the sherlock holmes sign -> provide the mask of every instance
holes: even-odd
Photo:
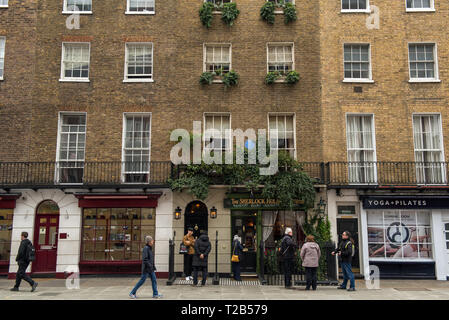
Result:
[[[421,197],[395,196],[397,197],[389,196],[375,196],[371,197],[362,197],[364,209],[438,209],[449,208],[449,197],[440,196],[432,197]]]
[[[224,208],[237,209],[279,209],[280,201],[276,199],[258,198],[229,198],[224,200]],[[293,200],[294,204],[293,205],[293,209],[301,209],[304,202],[303,200]]]

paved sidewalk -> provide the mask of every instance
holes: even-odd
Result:
[[[189,300],[231,300],[338,300],[413,300],[417,299],[432,300],[449,300],[449,282],[443,281],[419,280],[381,280],[379,290],[371,290],[367,289],[363,280],[356,280],[357,292],[350,292],[339,290],[334,287],[319,286],[317,291],[305,291],[303,287],[295,287],[289,290],[279,286],[269,286],[253,285],[249,286],[229,285],[222,285],[218,286],[210,285],[194,288],[189,285],[180,285],[166,286],[166,279],[158,280],[160,293],[164,294],[164,299]],[[138,277],[116,277],[112,278],[98,277],[81,277],[79,290],[75,289],[70,290],[66,288],[66,280],[54,279],[37,279],[39,285],[35,293],[31,293],[28,283],[23,283],[19,292],[8,291],[14,284],[14,280],[0,279],[0,300],[47,300],[51,299],[64,300],[106,300],[129,299],[128,294],[138,280]],[[147,280],[136,295],[141,299],[152,299],[151,281]]]

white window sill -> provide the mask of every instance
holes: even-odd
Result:
[[[2,77],[0,77],[0,81],[4,81],[4,78]]]
[[[274,11],[274,14],[277,14],[280,15],[285,13],[282,11]]]
[[[374,83],[374,80],[368,79],[344,79],[343,82],[346,83]]]
[[[8,8],[8,5],[0,5],[0,8]]]
[[[406,12],[436,12],[435,8],[431,8],[415,9],[408,8],[407,7]]]
[[[91,11],[62,11],[62,14],[83,14],[90,15],[94,13]]]
[[[439,83],[442,81],[438,79],[411,79],[407,82],[412,83]]]
[[[126,83],[152,83],[155,81],[152,79],[124,79],[123,82]]]
[[[366,8],[368,9],[357,10],[345,9],[341,9],[341,13],[371,13],[371,8]]]
[[[155,11],[146,11],[138,12],[130,11],[126,11],[125,14],[128,15],[155,15]]]
[[[88,79],[59,79],[59,82],[83,82],[87,83],[91,81]]]
[[[213,11],[212,14],[218,15],[222,15],[222,12],[220,11]]]
[[[223,83],[223,80],[213,80],[212,83],[218,83],[216,84]]]

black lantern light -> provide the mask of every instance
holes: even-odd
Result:
[[[210,218],[212,219],[216,219],[217,217],[217,210],[214,205],[210,210]]]
[[[179,206],[175,209],[174,216],[175,220],[180,220],[181,218],[182,210]]]
[[[318,204],[318,209],[320,214],[324,214],[325,212],[326,203],[322,198],[321,196],[320,199],[320,200]]]

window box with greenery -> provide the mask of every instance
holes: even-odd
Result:
[[[209,85],[213,83],[222,83],[227,87],[235,86],[239,83],[239,79],[240,77],[238,73],[233,70],[231,70],[228,72],[223,72],[220,70],[218,70],[214,72],[203,72],[199,79],[200,84],[205,85]]]
[[[221,20],[229,26],[232,26],[237,18],[240,12],[237,8],[236,3],[224,0],[209,0],[205,1],[199,11],[200,21],[201,19],[202,24],[208,28],[210,28],[212,23],[214,13],[215,14],[222,14]]]
[[[260,17],[264,20],[269,24],[274,24],[275,20],[275,14],[284,14],[284,23],[287,24],[297,20],[297,15],[295,6],[292,0],[267,0],[260,10]]]
[[[300,77],[299,78],[299,73],[294,70],[291,71],[287,73],[286,73],[278,71],[272,71],[268,72],[265,78],[265,82],[268,86],[269,85],[276,83],[281,83],[294,84],[298,82]]]

